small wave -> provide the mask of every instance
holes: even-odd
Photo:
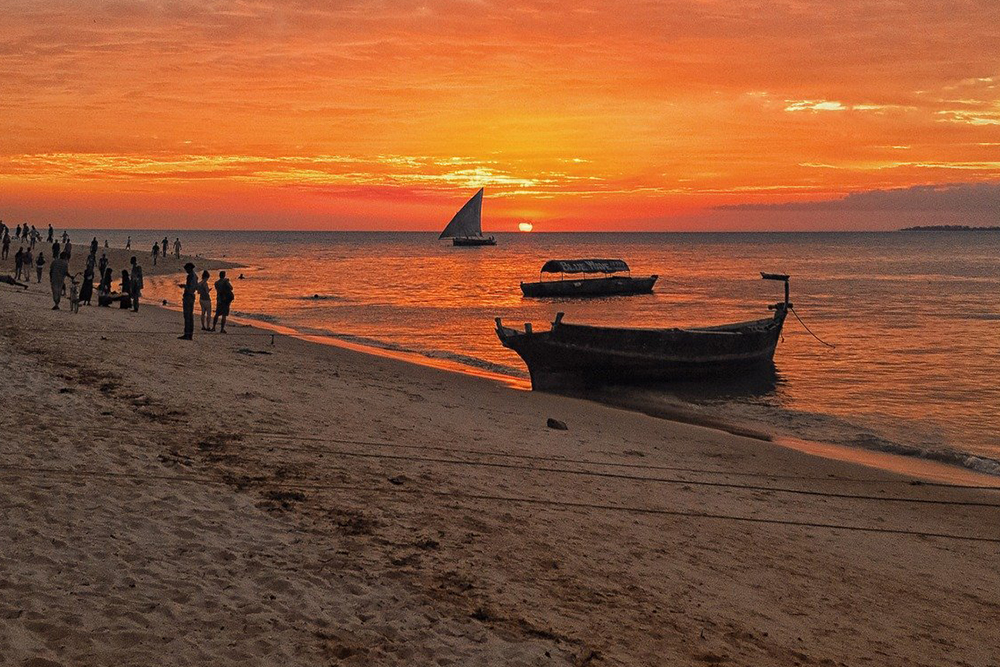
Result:
[[[272,324],[275,324],[279,322],[279,317],[261,313],[254,313],[242,311],[232,311],[232,315],[246,319],[260,321]]]
[[[347,302],[351,300],[349,298],[337,295],[332,295],[315,294],[311,295],[290,297],[295,300],[306,301],[324,301]]]
[[[745,395],[708,400],[690,392],[664,391],[652,392],[633,389],[641,400],[654,400],[664,403],[676,403],[686,410],[695,409],[703,416],[770,432],[780,437],[786,435],[805,440],[937,462],[992,476],[1000,476],[1000,460],[991,457],[954,448],[940,437],[912,422],[897,427],[898,436],[885,431],[891,424],[873,427],[854,418],[849,419],[832,414],[785,408],[775,404],[766,395],[760,399]],[[630,397],[632,393],[618,392],[617,398]]]
[[[862,448],[897,455],[923,459],[960,467],[976,472],[997,476],[1000,476],[1000,460],[994,459],[957,450],[948,450],[924,448],[893,442],[879,436],[871,434],[865,434],[854,439],[851,443]]]
[[[962,314],[956,317],[956,319],[978,320],[993,321],[1000,320],[1000,314],[984,313],[980,314],[972,313],[965,313],[967,314]]]
[[[323,329],[311,329],[299,328],[300,332],[305,334],[323,336],[367,347],[391,351],[418,355],[432,359],[437,359],[454,362],[458,364],[502,375],[519,378],[526,378],[527,374],[519,369],[501,364],[494,363],[472,356],[454,353],[442,350],[408,347],[398,343],[376,339],[358,335],[341,333]]]

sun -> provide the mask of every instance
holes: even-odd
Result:
[[[532,231],[533,227],[532,223],[528,222],[520,222],[518,227],[521,232],[528,232]]]

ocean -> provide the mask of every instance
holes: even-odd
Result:
[[[545,329],[558,311],[570,322],[649,327],[717,324],[769,316],[766,306],[781,299],[781,284],[759,279],[759,271],[791,273],[791,299],[806,325],[833,348],[821,344],[790,316],[775,357],[776,374],[763,380],[664,385],[618,391],[790,437],[936,459],[1000,475],[1000,273],[1000,232],[782,233],[545,233],[497,234],[497,247],[455,248],[430,233],[149,231],[133,233],[133,246],[147,254],[154,240],[180,235],[185,252],[237,261],[246,268],[231,271],[236,294],[233,314],[340,341],[408,354],[458,371],[490,375],[525,388],[527,372],[518,356],[500,345],[493,330],[496,316],[518,327],[527,321]],[[584,300],[529,299],[522,296],[518,282],[536,280],[546,259],[625,258],[636,275],[657,274],[660,278],[652,295]],[[148,298],[179,302],[175,279],[150,279]],[[121,232],[96,232],[121,246]],[[80,231],[73,235],[84,240],[92,234]]]

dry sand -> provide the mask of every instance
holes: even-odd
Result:
[[[194,342],[176,341],[181,325],[178,313],[145,306],[139,314],[95,307],[51,312],[43,284],[26,291],[0,286],[0,665],[978,665],[1000,665],[1000,492],[913,484],[909,477],[776,446],[771,443],[562,397],[519,391],[485,380],[279,335],[274,346],[261,330],[234,325],[229,336],[196,332]],[[837,497],[832,494],[946,501],[940,504]],[[962,535],[995,541],[956,540],[913,533]],[[549,416],[568,423],[566,432],[545,427]],[[808,523],[871,528],[877,532],[802,525]]]

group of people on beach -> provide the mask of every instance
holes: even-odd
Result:
[[[183,289],[182,306],[184,317],[184,333],[178,338],[184,340],[192,340],[194,327],[194,307],[196,296],[200,303],[201,317],[201,331],[215,331],[221,317],[220,333],[226,333],[226,323],[234,297],[233,287],[224,270],[219,272],[219,277],[214,283],[216,302],[214,317],[212,307],[211,288],[209,284],[210,274],[207,270],[203,271],[199,280],[193,263],[189,262],[185,265],[186,278],[185,283],[177,285]]]
[[[94,280],[98,277],[97,298],[97,306],[109,307],[117,301],[120,309],[138,311],[144,283],[142,267],[134,256],[130,258],[130,267],[122,270],[117,294],[114,290],[114,274],[104,251],[98,259],[97,254],[100,247],[95,236],[91,241],[82,280],[78,281],[79,273],[70,272],[71,246],[67,236],[62,248],[59,241],[52,242],[52,259],[49,269],[50,285],[54,304],[52,310],[59,310],[62,297],[67,295],[66,279],[70,279],[69,298],[71,311],[78,312],[80,304],[91,305],[94,293]],[[41,282],[41,269],[38,269],[38,282]],[[106,240],[104,248],[110,247]],[[44,259],[41,251],[39,260]]]
[[[162,241],[162,247],[159,242],[154,242],[151,254],[153,261],[153,265],[156,266],[158,257],[162,254],[164,260],[168,255],[168,238],[164,237]],[[180,259],[181,255],[181,244],[179,238],[176,237],[173,245],[174,255],[176,259]]]
[[[97,296],[98,306],[109,307],[117,301],[120,309],[138,312],[144,285],[142,268],[135,256],[131,256],[128,268],[122,269],[117,294],[114,290],[114,273],[105,252],[97,256],[100,246],[96,236],[91,241],[82,280],[78,280],[79,273],[72,273],[69,267],[72,251],[72,244],[66,231],[61,234],[61,242],[53,239],[55,232],[52,226],[48,226],[47,242],[51,244],[51,261],[47,262],[42,248],[34,255],[34,245],[42,236],[33,226],[17,225],[14,234],[14,240],[29,244],[27,248],[22,245],[15,254],[15,269],[13,277],[6,275],[0,277],[1,282],[27,288],[34,267],[37,283],[41,283],[45,265],[49,266],[49,279],[53,301],[53,310],[60,310],[61,299],[68,296],[71,312],[78,312],[81,304],[90,305],[93,298],[95,277],[98,278]],[[214,332],[221,321],[220,333],[226,333],[226,323],[234,296],[233,289],[225,271],[221,271],[214,285],[216,304],[213,318],[212,289],[209,271],[203,271],[199,281],[193,262],[185,264],[186,282],[179,286],[183,289],[182,304],[184,316],[184,333],[179,338],[189,340],[193,338],[194,316],[194,303],[197,297],[201,307],[201,330]],[[3,261],[8,258],[11,241],[11,229],[0,220],[0,243]],[[160,243],[154,243],[152,254],[154,266],[160,253]],[[181,242],[177,237],[174,242],[174,256],[180,259]],[[163,258],[167,257],[167,237],[163,241]],[[131,235],[126,243],[126,249],[131,249]],[[104,240],[104,249],[109,248],[109,242]],[[67,278],[70,282],[67,296]]]

